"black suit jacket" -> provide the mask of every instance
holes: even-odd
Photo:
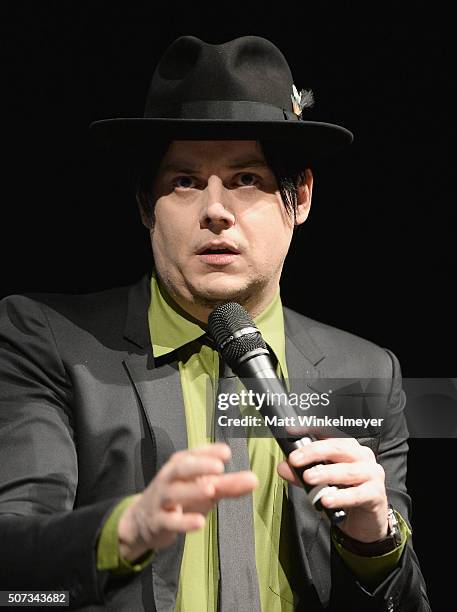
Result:
[[[155,555],[152,565],[136,576],[116,577],[96,569],[96,544],[102,526],[114,506],[122,497],[142,490],[175,450],[187,448],[185,417],[178,367],[174,354],[158,359],[153,359],[147,317],[150,295],[148,274],[134,285],[81,296],[54,295],[10,296],[0,302],[0,589],[70,590],[71,607],[86,610],[173,612],[185,537],[179,535],[173,545]],[[392,381],[388,399],[389,423],[381,437],[361,441],[372,446],[386,472],[388,497],[408,522],[411,510],[410,499],[405,488],[407,433],[403,412],[404,400],[397,360],[391,353],[355,336],[317,322],[284,308],[286,335],[286,355],[290,379],[308,377],[387,377]],[[424,583],[411,540],[407,544],[399,565],[372,594],[363,588],[347,568],[331,542],[327,521],[311,508],[303,490],[289,484],[289,503],[297,549],[297,570],[301,580],[295,586],[298,610],[410,610],[415,612],[429,610]]]

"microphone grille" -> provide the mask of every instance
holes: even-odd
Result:
[[[237,332],[250,327],[256,327],[249,313],[239,304],[235,302],[230,302],[217,307],[209,316],[208,321],[208,333],[213,339],[219,352],[230,366],[247,353],[256,349],[267,349],[266,345],[259,331],[249,332],[234,338],[233,337]]]

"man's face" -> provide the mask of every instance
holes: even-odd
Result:
[[[162,160],[154,185],[155,209],[155,221],[150,230],[155,266],[161,280],[177,303],[197,318],[204,319],[215,306],[226,301],[238,301],[255,316],[269,303],[276,291],[293,232],[293,220],[289,217],[280,197],[277,182],[272,171],[267,165],[259,144],[255,141],[173,141]],[[299,213],[298,222],[304,222],[309,205],[309,201]],[[299,192],[310,200],[311,184]]]

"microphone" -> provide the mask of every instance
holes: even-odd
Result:
[[[288,401],[284,386],[277,376],[268,350],[259,330],[255,325],[249,313],[239,303],[231,302],[217,307],[208,317],[208,334],[222,357],[242,382],[248,391],[261,394],[268,399],[259,409],[263,417],[269,417],[267,423],[280,421],[285,417],[290,416],[293,411]],[[346,518],[346,512],[342,509],[332,509],[324,507],[320,501],[323,495],[337,488],[333,486],[325,485],[312,486],[305,482],[302,473],[303,469],[290,466],[306,491],[309,499],[315,509],[324,513],[333,525],[340,523]],[[268,424],[269,428],[286,457],[294,450],[311,443],[316,439],[312,434],[301,437],[294,437],[282,427]]]

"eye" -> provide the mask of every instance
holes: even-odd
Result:
[[[243,173],[239,175],[238,175],[237,179],[241,186],[246,187],[250,187],[256,185],[259,181],[259,176],[258,178],[255,174],[249,173]]]
[[[195,185],[194,179],[190,176],[184,175],[180,176],[178,176],[173,180],[173,184],[176,188],[181,189],[189,189],[194,187]]]

